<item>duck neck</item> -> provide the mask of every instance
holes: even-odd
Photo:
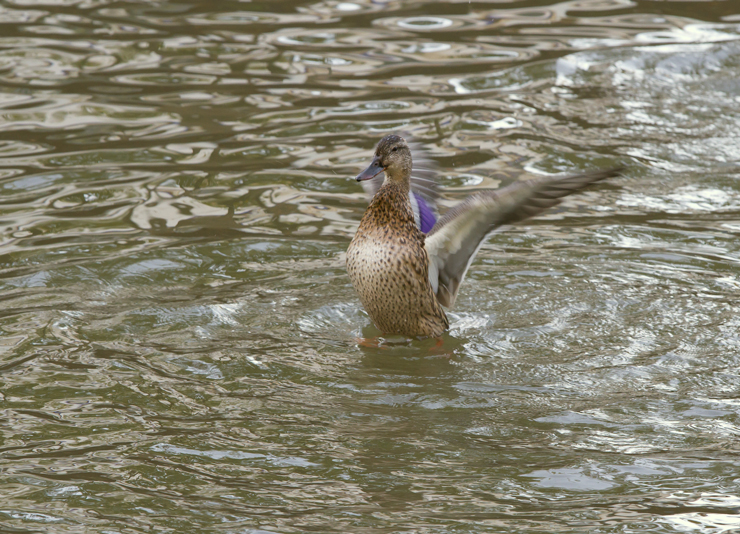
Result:
[[[381,187],[391,187],[393,190],[408,196],[410,191],[410,181],[409,177],[394,177],[392,178],[388,175],[386,175],[385,179]]]
[[[409,196],[409,185],[407,180],[406,183],[386,179],[374,197],[365,215],[373,220],[373,224],[383,227],[390,224],[406,224],[415,225],[414,215]]]
[[[395,200],[402,203],[407,204],[409,203],[410,186],[408,180],[393,180],[386,178],[380,190],[384,191],[386,197],[391,200]]]

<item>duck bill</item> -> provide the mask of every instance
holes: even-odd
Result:
[[[358,182],[366,180],[370,180],[385,170],[380,163],[380,158],[375,156],[369,166],[359,174],[355,177]]]

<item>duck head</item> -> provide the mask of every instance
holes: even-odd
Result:
[[[391,181],[408,182],[411,174],[412,166],[412,160],[410,148],[404,138],[397,135],[392,134],[384,137],[380,140],[376,148],[373,159],[369,166],[356,177],[357,182],[374,178],[383,171],[386,175],[386,179]]]

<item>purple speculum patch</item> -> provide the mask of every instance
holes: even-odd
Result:
[[[418,206],[419,224],[421,231],[426,234],[431,230],[436,222],[436,217],[433,211],[421,196],[414,194],[415,199]]]

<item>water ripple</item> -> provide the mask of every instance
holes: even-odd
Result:
[[[156,531],[303,532],[309,531],[520,532],[732,532],[738,529],[736,488],[740,405],[736,399],[740,336],[737,162],[739,16],[734,2],[661,2],[661,14],[630,0],[479,2],[322,1],[206,3],[6,0],[0,10],[0,316],[0,413],[2,417],[0,531]],[[343,256],[367,202],[352,177],[366,164],[378,137],[399,130],[416,139],[440,165],[441,212],[475,191],[494,189],[525,177],[627,164],[625,175],[572,197],[542,216],[490,237],[472,263],[445,336],[439,341],[384,337],[371,325],[346,276]]]

